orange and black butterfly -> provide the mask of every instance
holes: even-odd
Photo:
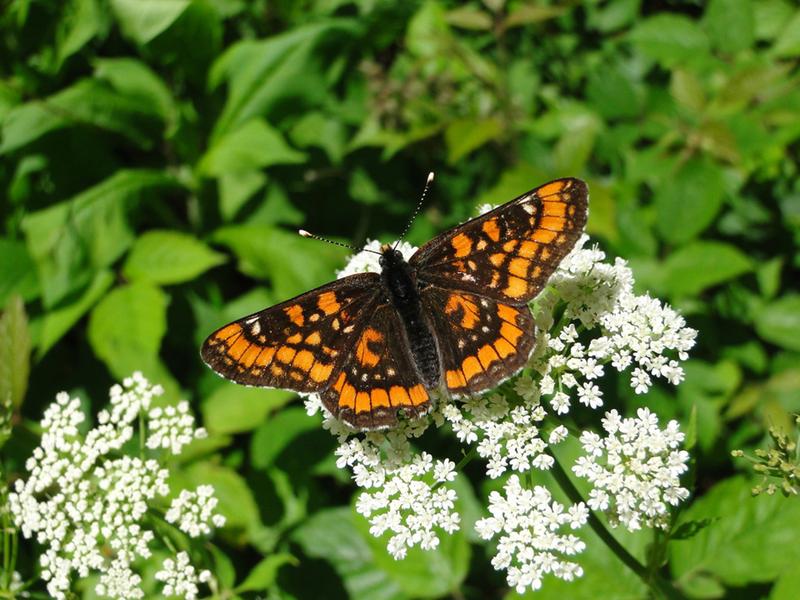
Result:
[[[588,190],[585,182],[567,177],[542,185],[495,209],[434,238],[407,260],[391,245],[381,246],[381,273],[365,273],[348,276],[224,326],[208,337],[201,350],[203,360],[220,375],[242,384],[320,394],[323,403],[335,416],[360,429],[372,429],[395,425],[400,409],[413,418],[425,414],[431,407],[430,391],[442,389],[454,397],[475,394],[497,385],[524,367],[533,347],[534,325],[527,303],[537,295],[580,236],[587,219]]]

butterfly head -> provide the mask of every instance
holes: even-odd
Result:
[[[384,269],[401,264],[406,262],[400,251],[395,249],[389,244],[383,244],[380,249],[381,257],[380,255],[379,262],[380,266]]]

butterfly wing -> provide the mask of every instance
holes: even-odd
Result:
[[[560,262],[570,251],[580,236],[587,219],[588,190],[585,183],[577,179],[568,178],[554,181],[534,189],[507,203],[436,238],[418,250],[409,262],[417,269],[424,309],[437,339],[444,381],[448,390],[455,395],[474,393],[493,387],[522,368],[530,355],[534,340],[534,325],[527,303],[539,293]]]
[[[423,308],[434,330],[437,339],[443,379],[448,390],[454,395],[462,395],[479,392],[494,387],[518,371],[525,365],[533,347],[534,337],[534,323],[528,305],[511,305],[489,297],[459,290],[450,290],[435,286],[428,286],[422,293]]]
[[[348,351],[376,308],[381,277],[373,272],[350,276],[333,282],[282,303],[228,324],[211,334],[201,347],[201,355],[206,364],[223,377],[245,385],[290,389],[300,392],[319,392],[330,386]]]
[[[350,347],[333,379],[333,384],[321,394],[321,399],[328,410],[343,421],[361,429],[373,429],[392,426],[397,422],[397,413],[401,408],[412,417],[421,416],[430,410],[430,398],[414,365],[398,313],[390,303],[380,304]]]
[[[409,261],[417,271],[420,281],[444,288],[471,292],[513,305],[528,302],[539,293],[562,259],[567,255],[581,235],[587,219],[588,189],[583,181],[573,178],[566,178],[553,181],[530,191],[507,203],[479,217],[469,221],[435,238],[420,248]]]

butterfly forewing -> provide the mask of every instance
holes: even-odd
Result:
[[[284,388],[302,392],[319,392],[327,387],[344,359],[353,339],[370,319],[370,312],[375,310],[379,276],[373,272],[343,278],[278,305],[233,322],[212,333],[204,343],[201,352],[203,360],[219,374],[238,383],[262,387]]]
[[[428,412],[430,405],[429,395],[418,374],[408,350],[400,320],[391,304],[384,303],[371,316],[369,323],[353,341],[331,386],[320,396],[327,409],[346,422],[362,429],[372,429],[389,426],[396,422],[398,409],[403,409],[411,418]]]
[[[487,213],[435,238],[421,248],[410,260],[410,264],[417,268],[420,280],[443,287],[470,291],[512,304],[519,304],[529,301],[539,293],[550,276],[578,239],[586,223],[588,194],[586,184],[578,179],[567,178],[553,181],[537,188]]]

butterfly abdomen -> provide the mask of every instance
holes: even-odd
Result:
[[[399,253],[389,249],[384,255],[382,277],[390,301],[401,319],[412,357],[425,385],[430,389],[438,387],[440,376],[439,362],[435,339],[429,325],[423,317],[421,301],[413,270]]]

